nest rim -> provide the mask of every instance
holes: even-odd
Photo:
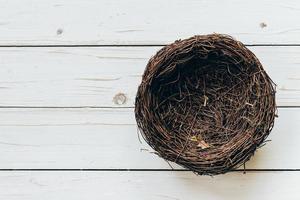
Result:
[[[158,155],[168,161],[174,162],[201,175],[215,175],[225,173],[241,166],[253,156],[256,149],[262,146],[273,127],[277,111],[275,99],[276,85],[267,74],[257,57],[244,45],[230,36],[222,34],[210,34],[208,35],[198,35],[182,40],[178,40],[160,49],[149,61],[144,72],[141,84],[139,85],[135,101],[135,116],[138,128],[145,141],[155,150]]]

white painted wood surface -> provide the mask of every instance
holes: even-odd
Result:
[[[139,143],[137,128],[134,117],[133,109],[121,108],[117,109],[13,109],[0,109],[0,150],[1,154],[0,159],[0,168],[5,169],[122,169],[171,169],[169,165],[162,159],[155,155],[145,142]],[[289,108],[280,108],[278,112],[279,117],[276,121],[274,129],[269,138],[271,141],[257,151],[254,157],[246,165],[246,169],[300,169],[300,158],[297,153],[298,152],[300,136],[299,132],[300,126],[300,108],[291,109]],[[170,164],[175,168],[181,168],[172,163]]]
[[[161,47],[114,47],[74,48],[44,47],[42,48],[0,48],[0,55],[1,66],[0,71],[0,106],[26,106],[71,107],[78,106],[91,107],[108,107],[133,106],[137,88],[141,80],[141,76],[149,58]],[[300,47],[275,47],[249,47],[258,57],[273,80],[278,85],[277,89],[277,104],[280,106],[300,106]],[[114,101],[115,96],[120,93],[126,94],[126,100],[122,105],[122,101]]]
[[[286,2],[278,0],[259,0],[245,1],[231,0],[227,1],[211,0],[163,0],[142,1],[136,0],[86,0],[43,0],[31,0],[23,1],[13,0],[7,1],[1,0],[0,25],[0,45],[19,45],[62,44],[66,45],[75,44],[110,45],[115,44],[164,44],[182,38],[189,37],[196,34],[204,34],[215,32],[230,34],[249,44],[289,44],[300,43],[300,27],[299,23],[300,15],[300,2],[296,0],[290,0]]]
[[[249,1],[191,0],[154,1],[120,0],[51,0],[1,1],[0,14],[0,199],[10,200],[71,199],[177,199],[231,199],[277,199],[300,200],[300,160],[299,156],[300,96],[300,1],[258,0]],[[169,171],[170,167],[165,161],[154,155],[146,144],[139,142],[133,111],[133,103],[137,87],[148,59],[163,45],[177,39],[212,32],[227,33],[249,45],[277,85],[277,100],[279,116],[266,146],[262,147],[246,165],[246,169],[261,171],[243,173],[236,172],[214,177],[197,176],[190,172],[180,171]],[[176,170],[181,168],[171,163]],[[79,171],[89,169],[94,171]]]
[[[300,192],[299,188],[300,182],[300,173],[290,172],[248,173],[244,174],[240,172],[236,173],[231,173],[214,177],[199,177],[189,172],[66,172],[0,172],[0,185],[1,189],[0,198],[15,200],[20,199],[24,200],[41,199],[45,200],[64,199],[80,200],[85,199],[136,199],[151,200],[155,199],[164,200],[176,200],[181,199],[188,200],[201,199],[224,200],[240,199],[247,200],[259,199],[270,200],[279,199],[298,200]]]

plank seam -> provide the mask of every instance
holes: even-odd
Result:
[[[151,172],[160,171],[167,171],[165,172],[174,171],[179,171],[185,172],[190,171],[192,170],[184,169],[131,169],[133,168],[128,169],[124,168],[125,169],[113,169],[115,168],[109,169],[66,169],[33,169],[21,168],[19,169],[0,169],[0,171],[117,171],[115,172],[122,171],[133,171],[131,172],[143,171],[147,172],[147,171]],[[300,168],[297,168],[293,169],[238,169],[232,170],[229,172],[276,172],[295,171],[300,172]]]
[[[134,106],[122,106],[118,107],[114,106],[0,106],[0,109],[19,109],[17,108],[24,109],[85,109],[83,108],[90,109],[134,109]],[[300,108],[300,104],[299,106],[277,106],[277,108]]]
[[[162,47],[168,45],[166,44],[108,44],[96,45],[90,44],[92,45],[86,44],[77,44],[71,45],[73,44],[65,45],[53,45],[41,44],[39,45],[0,45],[0,48],[24,48],[43,47],[47,48],[52,47],[56,48],[59,47],[64,47],[62,48],[69,47],[71,48],[76,47]],[[297,46],[295,47],[300,47],[300,44],[245,44],[245,46],[258,47],[292,47]]]

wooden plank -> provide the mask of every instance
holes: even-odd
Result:
[[[196,1],[174,0],[172,2],[156,0],[147,2],[135,0],[120,1],[102,0],[91,0],[87,2],[83,0],[70,1],[66,0],[51,0],[45,1],[29,0],[21,7],[18,0],[3,1],[0,14],[0,45],[54,45],[61,44],[65,45],[92,44],[107,44],[111,45],[122,44],[165,44],[180,38],[185,38],[197,34],[205,34],[215,32],[230,34],[248,44],[289,44],[300,43],[299,30],[300,2],[296,0],[285,2],[280,1],[258,0],[243,2],[235,0],[223,1]]]
[[[169,165],[162,159],[155,155],[145,142],[140,143],[138,138],[137,129],[134,118],[133,109],[88,109],[0,109],[0,169],[7,169],[23,168],[32,169],[83,169],[170,169]],[[265,146],[258,150],[254,157],[246,165],[246,169],[300,169],[300,157],[294,152],[298,152],[300,137],[299,133],[300,125],[300,108],[279,108],[279,116],[276,120],[275,126],[269,138],[272,141],[267,143]],[[179,168],[179,167],[172,163],[173,168]]]
[[[133,47],[93,48],[56,48],[1,48],[0,51],[0,106],[41,106],[60,107],[85,106],[108,107],[133,106],[137,87],[141,80],[141,76],[148,60],[160,47]],[[249,47],[258,56],[269,74],[278,85],[277,102],[278,106],[300,106],[300,70],[299,66],[300,60],[300,47]],[[124,93],[125,99],[121,93]]]
[[[67,172],[0,172],[0,184],[1,188],[0,195],[0,199],[11,200],[19,199],[26,200],[39,200],[68,199],[72,200],[91,199],[125,199],[137,200],[143,198],[144,200],[193,199],[212,199],[216,200],[233,199],[241,199],[246,200],[261,199],[268,200],[279,199],[298,200],[300,197],[299,187],[300,183],[300,173],[296,172],[248,173],[244,174],[240,173],[233,173],[212,177],[197,176],[189,172]]]

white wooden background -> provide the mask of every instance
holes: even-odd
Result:
[[[151,199],[168,200],[210,199],[214,200],[233,199],[300,199],[300,65],[300,1],[258,0],[247,1],[229,0],[154,0],[150,1],[128,0],[119,1],[115,0],[0,0],[0,199],[9,200],[20,199],[24,200],[81,199]],[[144,142],[140,143],[133,113],[133,104],[137,87],[148,59],[164,45],[177,39],[214,32],[226,33],[245,43],[259,58],[270,75],[277,84],[277,100],[279,116],[266,146],[260,149],[246,166],[246,175],[242,169],[215,177],[198,176],[171,163],[174,170],[163,160],[157,157]]]

